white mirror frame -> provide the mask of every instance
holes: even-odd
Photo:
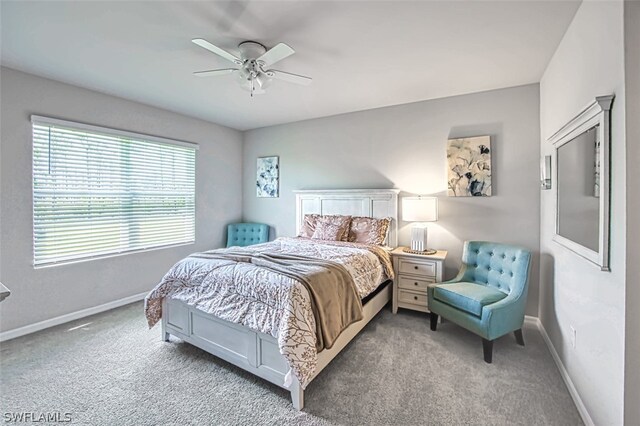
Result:
[[[609,240],[610,228],[609,224],[610,208],[609,196],[610,188],[610,161],[609,157],[610,143],[610,113],[614,95],[598,97],[589,105],[547,140],[555,147],[554,156],[553,179],[556,183],[555,188],[555,232],[552,240],[599,266],[604,271],[610,271],[609,264]],[[599,248],[597,252],[559,234],[558,165],[558,149],[578,136],[599,124],[600,149],[599,154],[600,169],[599,204]]]

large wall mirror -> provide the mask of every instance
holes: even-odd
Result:
[[[610,112],[613,96],[599,97],[548,140],[555,146],[556,208],[556,218],[555,241],[596,264],[603,270],[609,270],[609,152]]]

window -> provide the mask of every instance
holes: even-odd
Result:
[[[41,117],[32,116],[33,138],[33,195],[34,265],[39,266],[179,244],[193,243],[195,238],[195,153],[197,145],[154,137]]]

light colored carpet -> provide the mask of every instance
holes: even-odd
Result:
[[[320,425],[329,424],[352,425],[481,425],[576,425],[583,424],[538,330],[531,328],[524,329],[526,347],[517,346],[512,335],[495,342],[493,365],[483,363],[480,339],[451,323],[442,324],[436,333],[429,331],[427,315],[402,310],[395,316],[386,307],[363,331],[309,386],[306,393],[306,407],[301,413],[294,410],[287,392],[175,338],[169,343],[160,341],[160,328],[147,329],[140,302],[0,344],[1,356],[0,371],[2,422],[6,412],[70,413],[74,424],[109,425],[158,425],[165,424],[224,425]]]

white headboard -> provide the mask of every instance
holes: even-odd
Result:
[[[339,215],[346,215],[379,218],[391,217],[392,220],[387,239],[386,244],[392,247],[396,247],[398,242],[398,196],[399,190],[393,189],[356,189],[354,190],[301,190],[293,191],[296,195],[296,235],[298,235],[303,224],[304,214]]]

